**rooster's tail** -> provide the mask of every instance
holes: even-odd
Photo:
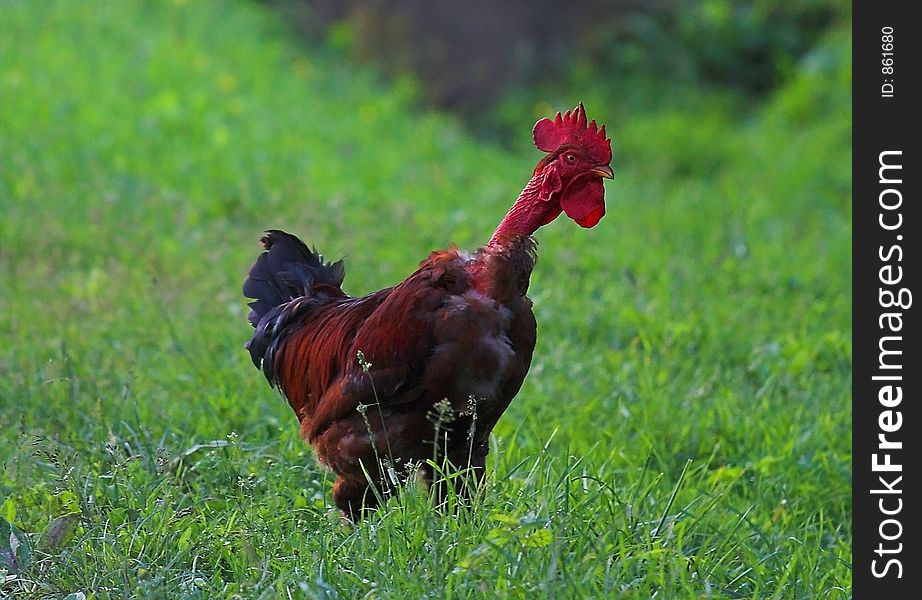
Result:
[[[287,326],[319,303],[328,299],[345,296],[341,289],[345,271],[342,260],[332,263],[324,263],[322,256],[295,236],[279,230],[269,230],[260,240],[265,250],[255,261],[243,286],[243,294],[255,300],[248,305],[252,308],[248,317],[255,330],[253,335],[246,345],[255,366],[262,369],[268,378],[273,381],[271,359],[278,342],[285,336]]]

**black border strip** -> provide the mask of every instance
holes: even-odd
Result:
[[[910,18],[910,2],[853,2],[853,469],[853,590],[855,598],[915,598],[922,581],[917,512],[921,510],[919,495],[909,490],[921,487],[916,466],[920,450],[913,433],[918,432],[921,368],[915,348],[919,345],[918,308],[901,291],[918,292],[918,238],[922,234],[918,214],[918,153],[914,151],[917,113],[922,111],[916,81],[919,75],[918,40],[922,33],[922,24]],[[888,31],[892,28],[892,55],[885,55]],[[901,166],[880,171],[881,160],[892,167]],[[892,301],[910,305],[885,307]]]

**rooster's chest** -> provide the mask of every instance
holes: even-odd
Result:
[[[521,307],[503,304],[489,296],[472,289],[463,294],[450,296],[436,314],[435,335],[436,344],[427,374],[429,391],[448,400],[454,409],[465,412],[474,406],[489,409],[491,404],[504,400],[499,396],[516,360],[516,350],[510,336],[516,310]]]

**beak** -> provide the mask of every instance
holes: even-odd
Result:
[[[612,168],[608,165],[594,167],[591,172],[596,175],[605,178],[614,179],[614,174]]]

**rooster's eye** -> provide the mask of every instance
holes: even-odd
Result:
[[[574,154],[566,154],[565,159],[568,163],[573,164],[576,162],[576,158]]]

